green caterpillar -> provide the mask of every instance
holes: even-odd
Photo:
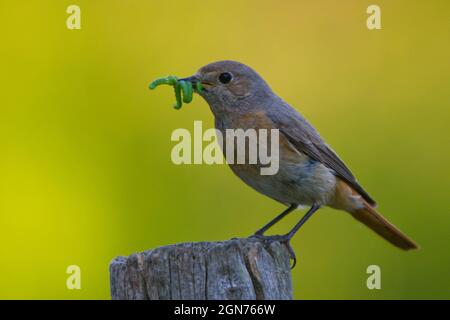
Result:
[[[193,94],[194,90],[192,83],[189,81],[180,80],[175,76],[169,76],[157,79],[150,83],[149,88],[153,90],[160,85],[169,85],[174,87],[176,102],[174,105],[174,109],[180,109],[183,102],[187,104],[191,102],[193,98]],[[195,89],[197,92],[201,92],[202,88],[200,81],[195,81]]]

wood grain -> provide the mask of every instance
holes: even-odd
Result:
[[[245,238],[219,242],[183,243],[161,247],[140,253],[133,254],[128,257],[116,257],[110,265],[111,298],[117,300],[175,300],[179,299],[202,300],[249,300],[292,299],[292,287],[289,252],[284,245],[278,242],[269,243],[253,238]]]

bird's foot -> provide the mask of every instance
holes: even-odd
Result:
[[[270,244],[272,242],[279,242],[285,245],[289,253],[290,258],[293,260],[293,265],[292,263],[291,270],[295,267],[297,260],[295,253],[290,243],[290,241],[292,237],[293,236],[289,234],[281,235],[275,235],[267,236],[257,232],[253,235],[249,237],[251,238],[255,238],[263,241]]]

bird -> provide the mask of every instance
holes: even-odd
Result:
[[[259,164],[243,163],[228,163],[232,171],[245,183],[260,193],[288,207],[256,232],[252,235],[261,239],[282,241],[287,245],[295,266],[296,259],[290,241],[303,224],[319,209],[326,206],[346,212],[398,248],[405,250],[417,249],[418,245],[379,213],[376,209],[377,203],[362,187],[353,174],[336,153],[322,138],[316,129],[294,108],[279,97],[259,74],[247,65],[236,61],[226,60],[211,63],[202,67],[193,75],[182,80],[189,81],[194,85],[200,82],[202,90],[195,91],[205,99],[214,116],[216,129],[224,134],[227,129],[277,129],[279,133],[279,171],[272,175],[260,175]],[[290,231],[283,235],[265,236],[266,231],[294,210],[305,205],[310,208],[306,213]],[[223,146],[224,155],[226,150]]]

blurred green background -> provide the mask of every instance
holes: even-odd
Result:
[[[450,216],[448,206],[450,179],[449,121],[450,117],[450,1],[376,1],[382,11],[382,30],[369,31],[366,26],[366,9],[373,1],[159,1],[129,0],[39,1],[1,1],[0,6],[0,56],[1,76],[0,119],[0,298],[109,299],[109,263],[113,257],[177,242],[219,240],[247,236],[283,210],[282,206],[247,187],[224,165],[172,165],[170,133],[177,128],[192,128],[194,120],[204,120],[204,128],[213,127],[213,118],[206,103],[199,97],[177,112],[171,107],[174,97],[170,88],[149,92],[146,85],[155,78],[169,74],[188,76],[208,62],[225,59],[239,60],[255,68],[281,97],[301,111],[332,145],[379,204],[379,210],[423,246],[420,251],[407,253],[397,250],[345,214],[328,208],[313,217],[292,242],[299,259],[293,274],[296,299],[357,299],[450,298]],[[73,264],[81,266],[82,290],[66,289],[66,266]],[[366,268],[373,263],[382,267],[382,290],[368,290]],[[66,7],[72,3],[81,6],[81,30],[66,29]],[[277,233],[287,231],[303,213],[295,212],[273,231]]]

